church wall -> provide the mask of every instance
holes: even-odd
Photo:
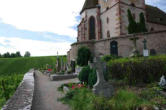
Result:
[[[132,53],[133,47],[133,42],[129,39],[134,36],[130,35],[127,35],[129,36],[123,35],[125,36],[114,37],[114,38],[98,41],[96,42],[94,46],[95,48],[95,54],[96,56],[101,55],[109,55],[110,53],[110,42],[113,41],[117,41],[118,43],[118,55],[123,57],[127,57]],[[143,47],[144,45],[143,43],[144,37],[147,41],[147,47],[150,51],[152,49],[156,50],[157,54],[166,54],[166,46],[165,48],[166,42],[166,31],[162,31],[164,32],[155,32],[144,34],[140,34],[134,35],[140,39],[138,40],[137,41],[137,49],[139,50],[140,54],[143,54]]]
[[[162,25],[154,23],[152,23],[148,22],[147,25],[148,31],[152,31],[151,29],[153,28],[153,31],[158,31],[166,30],[166,25]]]
[[[120,34],[120,26],[119,11],[119,6],[118,4],[113,7],[109,9],[101,15],[102,31],[102,38],[108,38],[107,32],[109,31],[110,35],[110,37],[117,36],[121,35]],[[107,22],[107,18],[108,20],[110,22]]]
[[[98,34],[97,29],[98,31],[97,20],[97,8],[92,8],[94,9],[89,9],[85,11],[87,19],[86,17],[87,22],[86,20],[86,26],[87,30],[85,34],[86,38],[86,40],[89,40],[89,20],[92,15],[95,19],[95,28],[96,26],[95,31],[96,35],[95,38],[97,38]]]
[[[95,41],[84,42],[72,44],[72,48],[70,52],[70,60],[75,59],[76,59],[77,53],[78,48],[82,46],[86,46],[89,47],[94,56],[109,55],[110,53],[110,42],[115,41],[119,42],[118,43],[118,55],[123,57],[127,57],[132,53],[133,47],[133,42],[129,39],[133,37],[133,35],[125,35],[121,36],[112,38],[106,39]],[[157,54],[166,54],[166,31],[161,31],[157,32],[153,32],[142,34],[137,34],[134,36],[139,38],[139,40],[137,40],[137,48],[141,55],[143,52],[143,45],[144,47],[143,40],[146,39],[147,41],[147,46],[148,50],[154,49],[155,50]]]
[[[129,8],[131,12],[135,18],[136,22],[139,22],[139,15],[142,11],[143,12],[145,16],[145,11],[142,9],[133,7],[129,5],[126,5],[122,3],[120,4],[121,10],[121,35],[128,34],[128,23],[129,25],[128,18],[128,10]]]
[[[120,0],[107,0],[107,2],[103,0],[99,0],[99,3],[101,7],[101,13],[102,13],[108,9],[106,8],[110,8],[117,4],[119,1]]]

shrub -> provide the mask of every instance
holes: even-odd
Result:
[[[96,70],[94,69],[92,69],[89,74],[88,81],[88,85],[91,87],[93,87],[94,83],[95,85],[97,81],[97,77]]]
[[[119,56],[110,55],[106,55],[102,57],[102,60],[106,62],[110,61],[111,60],[119,58]]]
[[[83,68],[79,74],[78,79],[79,77],[79,79],[83,84],[83,82],[90,86],[90,87],[94,87],[92,86],[96,83],[97,79],[96,70],[92,69],[91,70],[89,66],[85,66],[87,67],[83,67]]]
[[[109,71],[108,69],[111,79],[124,80],[129,84],[132,85],[132,84],[145,83],[151,83],[157,81],[159,81],[161,76],[164,74],[166,74],[166,56],[152,56],[154,57],[143,58],[145,57],[139,58],[123,58],[115,60],[110,60],[108,63]]]
[[[81,82],[86,82],[84,83],[88,84],[88,78],[91,71],[90,67],[88,66],[84,67],[83,68],[79,74],[79,76],[78,77]]]
[[[78,49],[77,62],[78,65],[80,66],[84,66],[88,65],[88,62],[91,58],[91,53],[89,48],[85,47],[82,47]]]

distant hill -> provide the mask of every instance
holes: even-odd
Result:
[[[42,68],[46,66],[46,64],[48,64],[54,66],[55,66],[57,57],[55,56],[50,56],[46,57],[37,57],[21,58],[0,58],[0,75],[7,75],[15,73],[18,74],[22,74],[26,73],[29,69],[34,68]],[[66,60],[66,57],[63,58]]]

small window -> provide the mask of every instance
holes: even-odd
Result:
[[[107,16],[107,25],[109,22],[109,18]]]
[[[107,31],[107,38],[110,38],[110,33],[111,32]]]

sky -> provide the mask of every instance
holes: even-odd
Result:
[[[70,45],[76,41],[77,33],[77,26],[80,22],[80,18],[79,13],[83,5],[85,0],[0,0],[0,53],[2,54],[6,52],[7,52],[13,53],[12,52],[20,51],[23,56],[26,50],[30,52],[32,56],[48,56],[57,55],[57,51],[60,55],[65,55],[70,48]],[[166,1],[164,0],[146,0],[146,3],[155,6],[159,7],[161,9],[166,12]]]

